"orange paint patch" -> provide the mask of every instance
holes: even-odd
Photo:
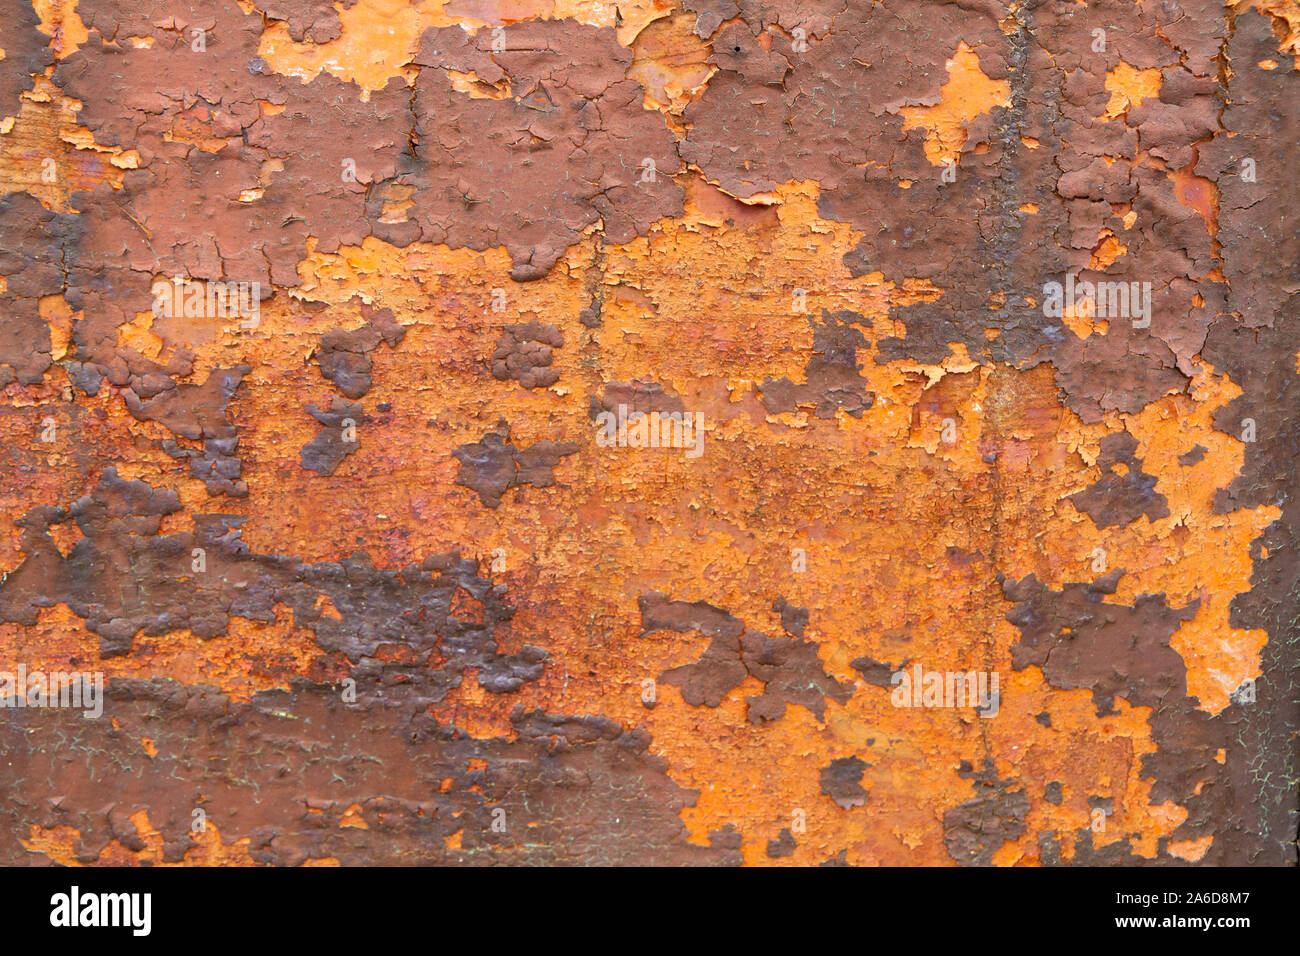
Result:
[[[1166,847],[1169,855],[1191,863],[1199,862],[1209,850],[1214,840],[1213,835],[1208,835],[1198,839],[1172,842]]]
[[[76,51],[88,38],[88,31],[76,10],[76,0],[32,0],[35,11],[40,20],[38,28],[51,37],[51,47],[56,57],[61,59]]]
[[[1162,80],[1161,70],[1155,68],[1139,70],[1121,61],[1117,68],[1106,73],[1105,89],[1112,94],[1102,118],[1109,120],[1117,118],[1126,113],[1132,107],[1140,106],[1144,99],[1152,99],[1158,96]]]
[[[341,828],[350,828],[369,829],[369,825],[362,816],[362,807],[358,804],[352,804],[346,808],[344,812],[340,818],[338,826]]]
[[[1088,269],[1095,271],[1104,271],[1118,258],[1127,254],[1127,248],[1108,230],[1103,230],[1099,236],[1099,243],[1092,253]]]
[[[0,180],[8,191],[27,191],[55,212],[72,212],[71,194],[79,190],[90,190],[104,181],[120,189],[123,169],[134,168],[137,162],[134,152],[96,144],[90,132],[78,124],[75,101],[66,97],[46,78],[38,77],[31,92],[23,94],[6,129],[0,125]],[[8,109],[0,109],[0,119]]]
[[[309,81],[323,71],[345,80],[350,80],[367,90],[383,89],[390,81],[407,82],[407,68],[416,53],[420,36],[426,28],[455,25],[463,21],[444,14],[445,0],[430,0],[417,6],[402,0],[360,0],[355,5],[339,11],[342,35],[328,43],[294,42],[285,21],[269,21],[261,36],[258,53],[272,71]]]
[[[140,810],[129,818],[145,847],[138,851],[130,851],[117,839],[110,841],[99,853],[94,865],[171,867],[188,865],[217,866],[258,866],[249,851],[250,839],[243,838],[229,845],[222,843],[218,829],[209,819],[201,832],[191,831],[192,846],[185,851],[182,860],[168,862],[163,855],[164,837],[149,821],[147,810]],[[64,826],[47,829],[32,825],[28,839],[20,841],[29,852],[43,854],[58,865],[77,867],[86,865],[77,858],[76,848],[81,836],[77,829]]]
[[[1300,69],[1300,4],[1295,0],[1227,0],[1228,7],[1236,11],[1241,11],[1252,7],[1270,16],[1273,22],[1274,32],[1278,40],[1278,52],[1292,54],[1295,69]]]
[[[925,147],[927,160],[933,165],[941,165],[946,161],[956,162],[968,135],[966,125],[980,115],[991,112],[994,107],[1010,106],[1010,88],[1008,82],[991,80],[980,70],[978,54],[962,41],[947,66],[949,80],[940,88],[941,102],[933,106],[904,106],[899,111],[904,118],[903,129],[921,128],[927,131]]]

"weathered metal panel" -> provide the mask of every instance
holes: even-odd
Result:
[[[1295,463],[1300,450],[1297,6],[1291,2],[804,0],[35,0],[6,0],[0,33],[0,754],[0,862],[32,864],[1291,864],[1296,861],[1299,608]]]

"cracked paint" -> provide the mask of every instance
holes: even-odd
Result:
[[[810,0],[217,0],[36,0],[0,26],[0,670],[97,672],[105,679],[102,716],[0,700],[0,862],[77,865],[652,864],[662,865],[990,865],[1295,864],[1297,816],[1297,500],[1297,100],[1300,12],[1293,0],[985,3]],[[996,699],[945,701],[943,675],[996,676]],[[159,310],[159,283],[195,306]],[[201,294],[229,285],[238,311]]]

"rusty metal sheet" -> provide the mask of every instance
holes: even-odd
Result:
[[[1013,866],[1295,864],[1298,819],[1300,336],[1300,7],[1292,0],[879,0],[34,0],[6,0],[0,51],[0,864],[43,866],[534,864]]]

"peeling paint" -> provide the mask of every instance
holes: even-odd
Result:
[[[36,0],[0,24],[0,588],[0,671],[93,671],[105,676],[102,719],[56,706],[0,707],[0,862],[76,865],[654,864],[671,865],[1294,865],[1298,814],[1297,378],[1299,9],[1293,0],[983,3],[811,0],[247,0]],[[698,420],[703,453],[597,441],[602,414]],[[997,676],[995,709],[932,699],[900,707],[897,675]],[[156,309],[156,284],[188,290],[229,283],[258,292],[243,312]]]

